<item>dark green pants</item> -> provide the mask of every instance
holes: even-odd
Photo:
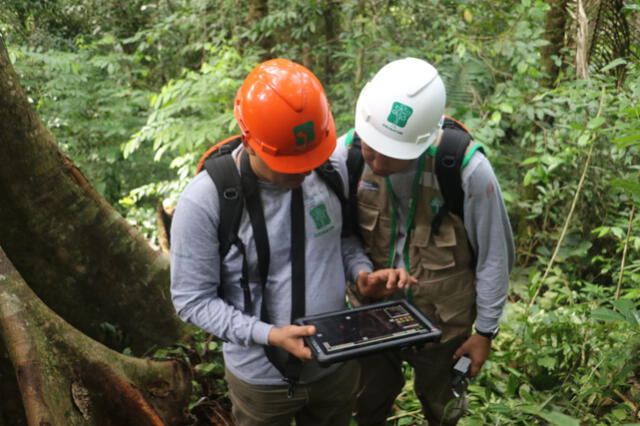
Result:
[[[442,344],[430,346],[417,351],[411,349],[400,351],[387,352],[360,359],[361,372],[355,412],[355,418],[359,425],[386,425],[386,418],[390,415],[395,400],[405,384],[402,366],[404,360],[414,368],[414,390],[422,405],[424,414],[430,425],[455,425],[464,412],[456,406],[464,400],[455,400],[450,384],[452,377],[451,373],[454,363],[452,356],[456,349],[464,342],[464,338],[456,338]]]
[[[240,380],[227,370],[226,378],[232,403],[232,411],[237,421],[240,426],[289,426],[294,418],[297,425],[306,426],[347,426],[351,418],[359,376],[359,367],[357,361],[351,361],[342,365],[337,371],[330,375],[310,384],[301,384],[297,386],[293,397],[289,399],[287,395],[288,389],[287,385],[277,386],[271,386],[251,385]]]

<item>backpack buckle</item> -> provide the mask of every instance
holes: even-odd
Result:
[[[288,378],[286,377],[282,379],[288,384],[287,394],[287,398],[289,399],[293,398],[298,382],[298,380],[296,379]]]
[[[442,166],[446,168],[453,168],[455,167],[457,162],[456,160],[456,156],[454,155],[443,155],[440,160],[441,167]]]
[[[235,200],[239,198],[240,192],[238,187],[228,187],[230,188],[226,188],[223,192],[223,197],[227,200]]]

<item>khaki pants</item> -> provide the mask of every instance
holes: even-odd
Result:
[[[355,413],[355,418],[359,425],[386,425],[386,418],[390,415],[395,400],[405,383],[401,362],[406,361],[414,368],[414,390],[422,404],[423,412],[430,425],[455,425],[464,412],[456,406],[456,402],[465,402],[461,400],[455,402],[451,386],[453,362],[452,356],[456,349],[464,342],[464,338],[456,338],[441,344],[428,346],[417,351],[411,349],[400,351],[387,352],[360,359],[361,373]]]
[[[227,370],[226,377],[234,416],[240,426],[289,426],[294,418],[298,426],[347,426],[350,422],[359,376],[359,367],[357,361],[350,361],[341,366],[336,372],[315,382],[296,386],[294,395],[290,400],[287,395],[288,391],[288,385],[269,386],[251,385],[240,380]]]

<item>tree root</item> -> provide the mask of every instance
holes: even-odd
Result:
[[[129,357],[109,349],[76,330],[42,303],[12,267],[0,248],[0,332],[14,366],[29,425],[154,425],[184,425],[188,414],[186,409],[190,392],[190,374],[185,366],[176,361],[161,362]]]

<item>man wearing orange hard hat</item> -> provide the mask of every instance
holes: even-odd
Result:
[[[342,229],[346,190],[346,150],[336,150],[336,130],[324,89],[313,73],[301,65],[284,59],[273,59],[260,64],[247,77],[237,93],[234,108],[235,117],[242,133],[218,144],[205,155],[199,166],[207,172],[198,173],[181,195],[174,217],[171,232],[171,297],[180,317],[225,341],[223,348],[228,386],[234,414],[240,425],[288,425],[295,418],[297,424],[348,425],[359,373],[356,362],[346,362],[322,368],[313,359],[302,338],[315,333],[315,327],[292,325],[295,318],[344,309],[345,280],[396,280],[405,284],[412,280],[403,270],[389,269],[374,272],[358,241]]]

